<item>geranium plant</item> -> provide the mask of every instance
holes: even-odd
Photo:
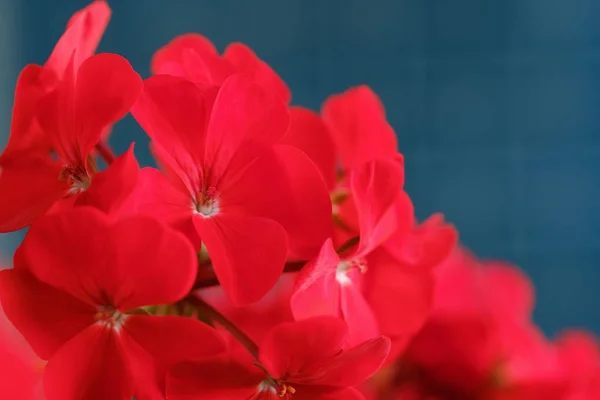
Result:
[[[0,157],[0,232],[30,228],[14,256],[12,267],[0,270],[0,299],[5,316],[0,328],[0,398],[11,400],[254,399],[333,400],[374,399],[595,399],[598,392],[598,357],[595,339],[584,333],[571,333],[556,345],[544,338],[530,321],[533,295],[528,281],[513,267],[503,265],[483,266],[457,246],[458,232],[438,214],[418,223],[404,185],[404,161],[380,100],[368,86],[358,86],[326,99],[320,114],[291,104],[291,91],[275,71],[245,45],[233,42],[221,55],[208,39],[198,34],[181,35],[157,51],[152,61],[152,76],[143,80],[124,57],[110,53],[94,54],[112,14],[106,2],[98,0],[74,15],[44,66],[26,65],[17,80],[9,142]],[[159,168],[138,166],[133,143],[124,154],[115,155],[108,143],[113,125],[130,112],[151,140],[151,150]]]

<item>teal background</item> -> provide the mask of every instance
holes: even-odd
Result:
[[[600,304],[597,286],[600,279],[600,61],[600,2],[591,0],[303,0],[206,1],[123,0],[110,2],[115,14],[100,49],[125,55],[139,72],[147,77],[150,58],[155,50],[176,35],[196,30],[211,38],[221,49],[232,40],[248,43],[286,79],[293,91],[293,102],[317,109],[326,96],[363,82],[373,87],[383,100],[407,161],[407,187],[420,218],[439,210],[458,226],[464,243],[482,257],[503,258],[524,267],[537,287],[536,319],[550,335],[569,325],[585,326],[600,334]],[[5,141],[8,130],[14,82],[20,69],[28,62],[43,63],[72,13],[87,1],[0,0],[0,143]],[[117,126],[111,142],[117,151],[124,151],[130,141],[137,141],[137,154],[144,165],[150,163],[146,137],[130,117]],[[8,254],[18,242],[19,234],[0,237],[0,246]]]

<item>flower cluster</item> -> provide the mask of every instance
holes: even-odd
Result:
[[[417,223],[411,199],[404,190],[404,161],[377,94],[364,85],[327,98],[319,114],[291,104],[291,93],[284,81],[246,45],[233,42],[221,55],[209,40],[198,34],[181,35],[156,52],[151,63],[152,76],[143,80],[121,55],[95,52],[112,14],[106,2],[96,0],[73,16],[44,66],[26,65],[17,80],[9,142],[0,157],[0,233],[29,228],[14,256],[12,268],[0,270],[0,299],[6,319],[0,321],[0,398],[11,400],[289,399],[294,400],[557,399],[580,400],[600,398],[600,357],[594,337],[576,331],[551,344],[531,323],[532,292],[528,282],[515,268],[497,263],[483,266],[457,245],[457,231],[438,214]],[[139,167],[133,145],[116,157],[107,142],[114,124],[130,112],[151,140],[151,151],[160,168]]]

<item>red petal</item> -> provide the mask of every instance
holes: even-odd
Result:
[[[221,86],[225,80],[235,72],[234,66],[217,54],[202,52],[188,48],[183,50],[180,57],[181,59],[178,69],[182,71],[181,75],[196,83]],[[173,68],[173,64],[171,63],[166,66]]]
[[[386,248],[396,259],[404,264],[419,270],[435,268],[446,260],[452,251],[456,247],[458,240],[458,233],[452,225],[445,223],[442,214],[434,214],[421,224],[413,228],[411,233],[407,235],[401,235],[401,237],[393,236],[384,244]]]
[[[83,9],[75,13],[70,20],[66,30],[57,43],[52,53],[44,66],[52,71],[61,80],[73,55],[75,57],[74,67],[76,71],[83,62],[94,54],[107,26],[111,16],[111,12],[110,8],[106,2],[102,0],[96,0]]]
[[[193,248],[183,235],[168,228],[152,218],[140,217],[131,217],[118,222],[111,227],[108,233],[114,254],[108,262],[112,269],[105,270],[107,285],[111,285],[114,289],[108,292],[116,306],[124,310],[129,310],[148,305],[173,303],[185,297],[189,292],[195,280],[196,272],[196,254]]]
[[[62,79],[58,82],[56,86],[37,102],[36,114],[37,120],[41,129],[52,145],[52,149],[58,156],[62,164],[68,165],[87,166],[87,155],[82,156],[77,142],[78,136],[78,131],[75,127],[74,121],[75,117],[75,92],[76,72],[73,65],[75,57],[71,57]]]
[[[130,315],[126,321],[124,328],[131,339],[135,341],[159,363],[165,366],[170,366],[183,361],[194,361],[222,353],[226,350],[225,342],[215,329],[195,319],[175,316],[154,316]]]
[[[526,322],[530,320],[534,306],[534,289],[531,282],[524,272],[513,266],[505,263],[487,261],[481,271],[486,294],[489,303],[490,311],[497,317],[499,321],[521,321]]]
[[[241,72],[247,74],[267,92],[277,95],[286,104],[290,102],[291,98],[291,93],[286,84],[268,64],[258,58],[256,54],[247,46],[241,43],[232,43],[225,50],[223,57],[229,61],[237,68],[237,72]]]
[[[200,362],[181,364],[173,369],[167,378],[167,398],[171,400],[195,400],[201,397],[213,400],[250,399],[257,390],[259,383],[265,378],[264,373],[254,366],[245,364],[229,356],[212,357]]]
[[[353,198],[356,205],[359,218],[360,232],[360,243],[356,255],[362,257],[366,256],[389,237],[397,227],[397,222],[395,206],[398,198],[403,195],[401,190],[404,182],[404,168],[396,159],[390,158],[370,161],[352,170],[350,180]]]
[[[50,360],[46,366],[44,378],[44,387],[47,400],[83,399],[90,400],[104,400],[108,399],[121,400],[130,400],[133,396],[133,384],[124,359],[122,346],[119,336],[112,331],[101,325],[92,325],[63,346]]]
[[[34,363],[26,359],[12,348],[13,344],[9,341],[5,341],[0,332],[0,375],[2,378],[0,381],[0,391],[4,399],[26,399],[24,400],[37,399],[37,387],[41,380],[35,367]]]
[[[217,276],[222,287],[226,290],[232,301],[238,305],[251,303],[260,300],[275,284],[281,275],[287,255],[287,238],[284,229],[277,223],[269,219],[240,215],[233,215],[221,213],[213,217],[207,218],[200,216],[194,217],[194,222],[208,250]]]
[[[259,360],[275,378],[287,377],[294,382],[295,378],[306,374],[315,372],[314,366],[322,364],[323,360],[330,360],[339,353],[347,338],[347,325],[339,318],[322,316],[324,317],[315,317],[296,322],[282,323],[271,330],[260,344],[260,351]],[[316,375],[307,375],[306,380],[313,380]]]
[[[407,356],[418,365],[427,370],[434,371],[437,380],[465,390],[476,390],[480,388],[482,382],[489,378],[490,366],[497,362],[498,354],[498,347],[494,332],[488,321],[480,316],[467,316],[463,314],[446,317],[439,317],[431,318],[425,326],[413,340],[409,347]]]
[[[291,124],[288,131],[281,141],[282,144],[290,144],[300,149],[306,153],[318,167],[326,182],[329,190],[334,188],[336,180],[336,156],[334,144],[326,126],[318,114],[308,109],[300,107],[290,107]]]
[[[344,389],[337,388],[305,386],[299,385],[301,386],[294,386],[297,392],[293,395],[292,400],[365,400],[365,397],[357,390],[353,388],[342,388]]]
[[[557,343],[559,355],[570,372],[572,376],[589,379],[599,372],[598,368],[600,360],[600,344],[596,336],[590,332],[575,330],[569,330],[560,334]]]
[[[139,165],[134,154],[134,145],[132,144],[126,153],[117,158],[106,170],[96,174],[93,178],[92,185],[77,198],[77,206],[86,205],[94,207],[110,215],[122,207],[122,205],[127,198],[134,190],[137,182],[139,170]]]
[[[294,147],[285,145],[276,145],[272,150],[263,154],[234,179],[224,180],[220,191],[220,208],[224,213],[235,212],[272,219],[281,224],[288,233],[290,250],[289,259],[311,259],[317,254],[323,242],[332,235],[331,210],[331,201],[325,184],[314,164],[304,153]]]
[[[193,208],[193,204],[190,194],[171,183],[160,171],[150,167],[145,167],[140,170],[138,176],[137,183],[133,191],[121,207],[120,212],[124,215],[134,215],[139,213],[145,215],[153,216],[157,219],[171,223],[184,219],[191,220]],[[183,187],[183,183],[179,186]]]
[[[48,360],[64,343],[95,322],[93,318],[96,312],[96,308],[83,303],[69,295],[40,282],[34,278],[22,268],[15,270],[0,270],[0,298],[5,314],[25,338],[40,358]]]
[[[289,115],[285,105],[281,100],[268,95],[257,85],[244,76],[236,74],[227,79],[221,87],[216,99],[211,116],[207,134],[205,160],[204,165],[210,169],[209,184],[216,187],[227,170],[232,175],[247,167],[248,163],[279,140],[287,131],[289,124]]]
[[[175,186],[158,170],[148,167],[140,169],[137,184],[130,195],[121,206],[117,214],[119,216],[131,216],[139,214],[149,216],[168,224],[186,235],[196,249],[200,250],[200,240],[193,222],[193,204],[190,196],[185,190],[179,190],[178,186],[183,186],[183,184]]]
[[[144,80],[144,90],[131,112],[144,129],[160,152],[160,161],[173,169],[185,184],[189,191],[193,193],[200,189],[203,180],[202,169],[206,136],[206,129],[216,90],[212,88],[203,90],[190,81],[178,77],[163,75],[159,75]]]
[[[129,360],[136,385],[136,398],[164,398],[166,389],[165,377],[167,369],[180,362],[198,360],[224,352],[226,348],[224,341],[216,330],[194,319],[172,316],[158,317],[152,316],[130,315],[123,326],[123,344],[127,349]]]
[[[75,98],[76,125],[79,129],[77,140],[81,154],[86,157],[101,138],[103,128],[116,122],[125,116],[129,111],[141,92],[142,88],[142,79],[133,69],[127,60],[119,55],[106,53],[93,56],[83,62],[77,74]]]
[[[125,116],[139,95],[142,87],[141,78],[132,68],[128,61],[121,56],[106,53],[93,56],[84,61],[78,71],[76,82],[73,87],[69,68],[67,75],[58,88],[43,99],[38,106],[40,125],[51,138],[55,149],[63,161],[83,166],[87,165],[87,157],[102,136],[104,128]]]
[[[104,282],[113,280],[106,277],[106,262],[108,258],[109,234],[108,217],[97,210],[85,207],[81,207],[70,211],[46,216],[40,219],[31,227],[22,244],[15,254],[15,268],[20,268],[28,270],[40,281],[72,295],[82,301],[91,305],[102,305]]]
[[[432,308],[434,284],[433,275],[426,271],[417,271],[400,264],[388,255],[384,250],[374,252],[368,259],[369,269],[364,278],[365,297],[370,305],[376,317],[382,334],[392,337],[412,335],[420,329],[428,316]]]
[[[461,315],[473,315],[480,317],[485,314],[489,318],[489,307],[485,298],[486,293],[482,288],[482,276],[483,272],[479,263],[476,259],[463,248],[458,247],[445,262],[435,269],[436,286],[434,296],[435,312],[441,314],[448,314],[452,316]]]
[[[9,232],[21,229],[29,225],[36,219],[41,216],[57,201],[67,193],[68,187],[64,181],[59,180],[61,169],[58,165],[46,159],[37,158],[35,159],[21,159],[4,168],[0,167],[0,217],[0,232]]]
[[[36,107],[38,102],[46,92],[41,80],[43,68],[37,65],[29,64],[20,72],[16,85],[11,125],[10,136],[6,147],[0,158],[0,165],[5,166],[10,158],[22,157],[23,154],[40,153],[40,155],[46,155],[50,149],[51,145],[44,133],[34,121]]]
[[[258,302],[253,304],[241,307],[237,307],[232,304],[227,295],[220,286],[215,286],[202,290],[200,294],[202,298],[216,308],[255,342],[260,342],[272,327],[280,323],[294,320],[290,307],[290,298],[292,293],[295,277],[293,273],[282,274],[282,276],[272,290]],[[226,336],[235,345],[239,345],[231,335]],[[242,347],[242,351],[247,353],[246,349]]]
[[[290,302],[292,311],[296,320],[317,316],[325,315],[339,317],[341,312],[340,297],[340,285],[336,278],[336,272],[340,260],[334,248],[330,238],[324,244],[317,258],[309,263],[299,272],[295,290]]]
[[[377,337],[380,333],[377,321],[371,307],[364,298],[360,287],[357,283],[360,278],[356,279],[350,278],[352,283],[345,285],[341,285],[341,307],[344,320],[348,326],[348,341],[350,345],[354,345],[362,343],[367,340]],[[360,271],[351,271],[356,274],[360,274]]]
[[[504,337],[503,346],[500,350],[501,354],[505,355],[505,359],[503,365],[503,371],[505,379],[513,384],[521,382],[525,383],[545,380],[552,381],[558,381],[565,378],[565,371],[555,347],[536,326],[530,324],[528,325],[519,325],[511,326],[508,332],[508,337]]]
[[[357,385],[365,381],[378,371],[388,356],[390,349],[390,340],[385,337],[380,337],[363,343],[357,346],[341,352],[333,358],[325,359],[320,363],[313,366],[313,371],[306,371],[306,377],[299,380],[300,383],[309,383],[313,385],[321,385],[337,387],[345,387]]]
[[[31,228],[15,258],[17,266],[29,269],[38,279],[93,305],[113,305],[124,311],[146,305],[175,302],[185,296],[193,284],[196,271],[195,267],[196,259],[193,248],[183,236],[151,218],[135,217],[124,219],[111,226],[108,217],[93,208],[81,207],[68,212],[47,216]]]
[[[217,50],[210,40],[199,34],[189,33],[177,37],[165,46],[158,50],[153,57],[151,67],[152,73],[156,75],[161,74],[166,74],[183,77],[190,79],[192,78],[186,74],[187,72],[184,68],[184,63],[183,59],[184,55],[187,51],[191,51],[199,55],[211,55],[218,58]],[[212,83],[207,76],[205,80],[199,80],[199,82],[208,83]]]
[[[415,229],[416,221],[413,203],[408,195],[404,190],[396,199],[395,209],[396,219],[396,228],[394,232],[382,245],[392,254],[402,254],[402,250],[406,247],[406,243],[411,241],[410,236]],[[398,256],[398,260],[402,260],[402,255]]]
[[[386,120],[384,108],[376,94],[366,86],[359,86],[337,95],[331,96],[324,104],[322,110],[323,117],[329,128],[341,157],[345,169],[352,169],[367,161],[377,158],[395,157],[397,153],[397,139],[393,129]]]

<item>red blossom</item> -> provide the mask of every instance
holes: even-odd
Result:
[[[104,128],[114,123],[126,114],[138,96],[142,85],[142,80],[123,57],[113,54],[99,54],[85,60],[75,74],[73,57],[60,84],[36,103],[37,120],[42,131],[51,144],[57,159],[52,159],[48,153],[44,158],[33,153],[23,156],[2,170],[0,177],[0,191],[5,194],[0,199],[0,231],[5,232],[21,229],[43,214],[59,200],[77,196],[90,188],[98,172],[91,155],[93,149],[100,139]],[[129,180],[134,179],[137,171],[133,153],[129,152],[122,156],[130,159],[123,160],[100,174],[117,175]],[[133,171],[120,169],[134,164]]]
[[[412,341],[392,373],[392,386],[388,380],[382,385],[390,385],[384,391],[390,392],[390,387],[396,387],[398,399],[411,398],[522,400],[529,399],[563,399],[569,389],[565,365],[559,356],[556,346],[543,336],[539,330],[530,320],[533,307],[533,293],[531,283],[519,270],[505,263],[491,262],[481,263],[464,250],[458,249],[436,272],[437,284],[435,293],[433,313],[423,328]],[[408,397],[410,392],[414,397]]]
[[[223,55],[219,55],[215,47],[210,40],[199,34],[185,34],[174,39],[164,47],[157,51],[153,58],[151,69],[154,74],[167,74],[186,78],[197,83],[220,86],[227,78],[236,73],[242,73],[246,75],[268,92],[279,97],[284,103],[289,103],[291,96],[290,91],[286,84],[268,64],[263,61],[247,46],[241,43],[232,43],[225,50]]]
[[[292,126],[284,140],[300,148],[313,158],[327,182],[333,202],[333,221],[336,227],[334,240],[325,243],[319,256],[308,264],[299,275],[296,291],[292,297],[292,309],[296,318],[300,319],[316,315],[331,315],[343,317],[348,324],[354,344],[382,333],[394,337],[394,353],[401,350],[409,337],[421,327],[430,310],[433,287],[432,269],[443,261],[456,245],[457,237],[455,229],[438,218],[432,218],[420,225],[416,224],[411,200],[402,189],[404,181],[403,157],[397,152],[394,131],[386,120],[384,110],[377,96],[365,85],[331,97],[323,107],[323,121],[315,114],[300,108],[292,108]],[[356,248],[338,256],[334,248],[359,237]],[[408,305],[403,313],[391,311],[404,303]],[[339,173],[336,179],[336,156],[339,157]]]
[[[286,259],[309,257],[316,253],[322,240],[329,235],[330,204],[325,184],[310,159],[300,151],[290,146],[276,145],[277,140],[284,134],[289,123],[289,117],[284,104],[241,75],[233,75],[219,87],[200,87],[184,78],[158,75],[146,80],[143,94],[131,112],[152,139],[152,148],[165,174],[149,169],[142,170],[131,208],[165,220],[185,232],[198,249],[199,239],[207,246],[218,280],[236,304],[258,301],[275,283],[281,274]]]
[[[37,104],[43,96],[53,90],[69,70],[69,63],[75,72],[85,60],[94,54],[108,24],[112,12],[104,0],[95,0],[85,8],[75,13],[68,23],[66,31],[61,37],[43,67],[31,64],[25,67],[21,72],[17,81],[9,141],[5,150],[0,156],[0,167],[5,167],[11,161],[17,161],[20,156],[30,156],[34,153],[43,156],[51,147],[51,141],[39,126],[36,119]]]
[[[156,52],[151,63],[153,76],[143,81],[123,56],[107,53],[94,55],[112,13],[105,0],[97,0],[74,14],[44,66],[26,65],[17,80],[9,142],[0,156],[0,233],[31,227],[14,255],[14,268],[0,270],[0,398],[11,400],[179,400],[206,399],[277,400],[595,400],[600,397],[600,353],[596,336],[571,329],[552,342],[533,322],[534,286],[520,270],[502,261],[480,261],[458,245],[458,232],[440,213],[418,222],[412,200],[404,190],[404,159],[380,98],[365,84],[327,98],[319,114],[300,106],[290,106],[291,92],[281,77],[246,45],[233,42],[221,55],[208,39],[198,34],[181,35]],[[149,137],[158,168],[139,168],[132,143],[126,152],[115,157],[106,140],[112,126],[130,111]]]
[[[14,269],[0,271],[0,299],[7,315],[41,358],[48,361],[44,376],[46,399],[108,399],[155,398],[163,393],[165,368],[183,359],[191,359],[216,354],[224,349],[223,343],[213,330],[200,322],[180,317],[153,317],[142,310],[144,306],[174,302],[184,297],[189,291],[195,278],[195,259],[193,250],[184,237],[150,218],[134,217],[110,224],[108,218],[95,209],[83,207],[72,211],[45,217],[32,226],[26,238],[16,254]]]
[[[223,356],[205,360],[199,363],[188,363],[178,366],[168,379],[168,398],[176,400],[191,400],[201,395],[208,396],[212,399],[254,399],[333,400],[347,400],[364,398],[351,387],[363,382],[378,370],[387,356],[389,349],[389,341],[385,338],[377,338],[347,349],[342,350],[348,339],[345,324],[336,318],[326,317],[318,317],[298,322],[284,323],[274,327],[261,342],[258,363],[254,364],[235,355]]]

